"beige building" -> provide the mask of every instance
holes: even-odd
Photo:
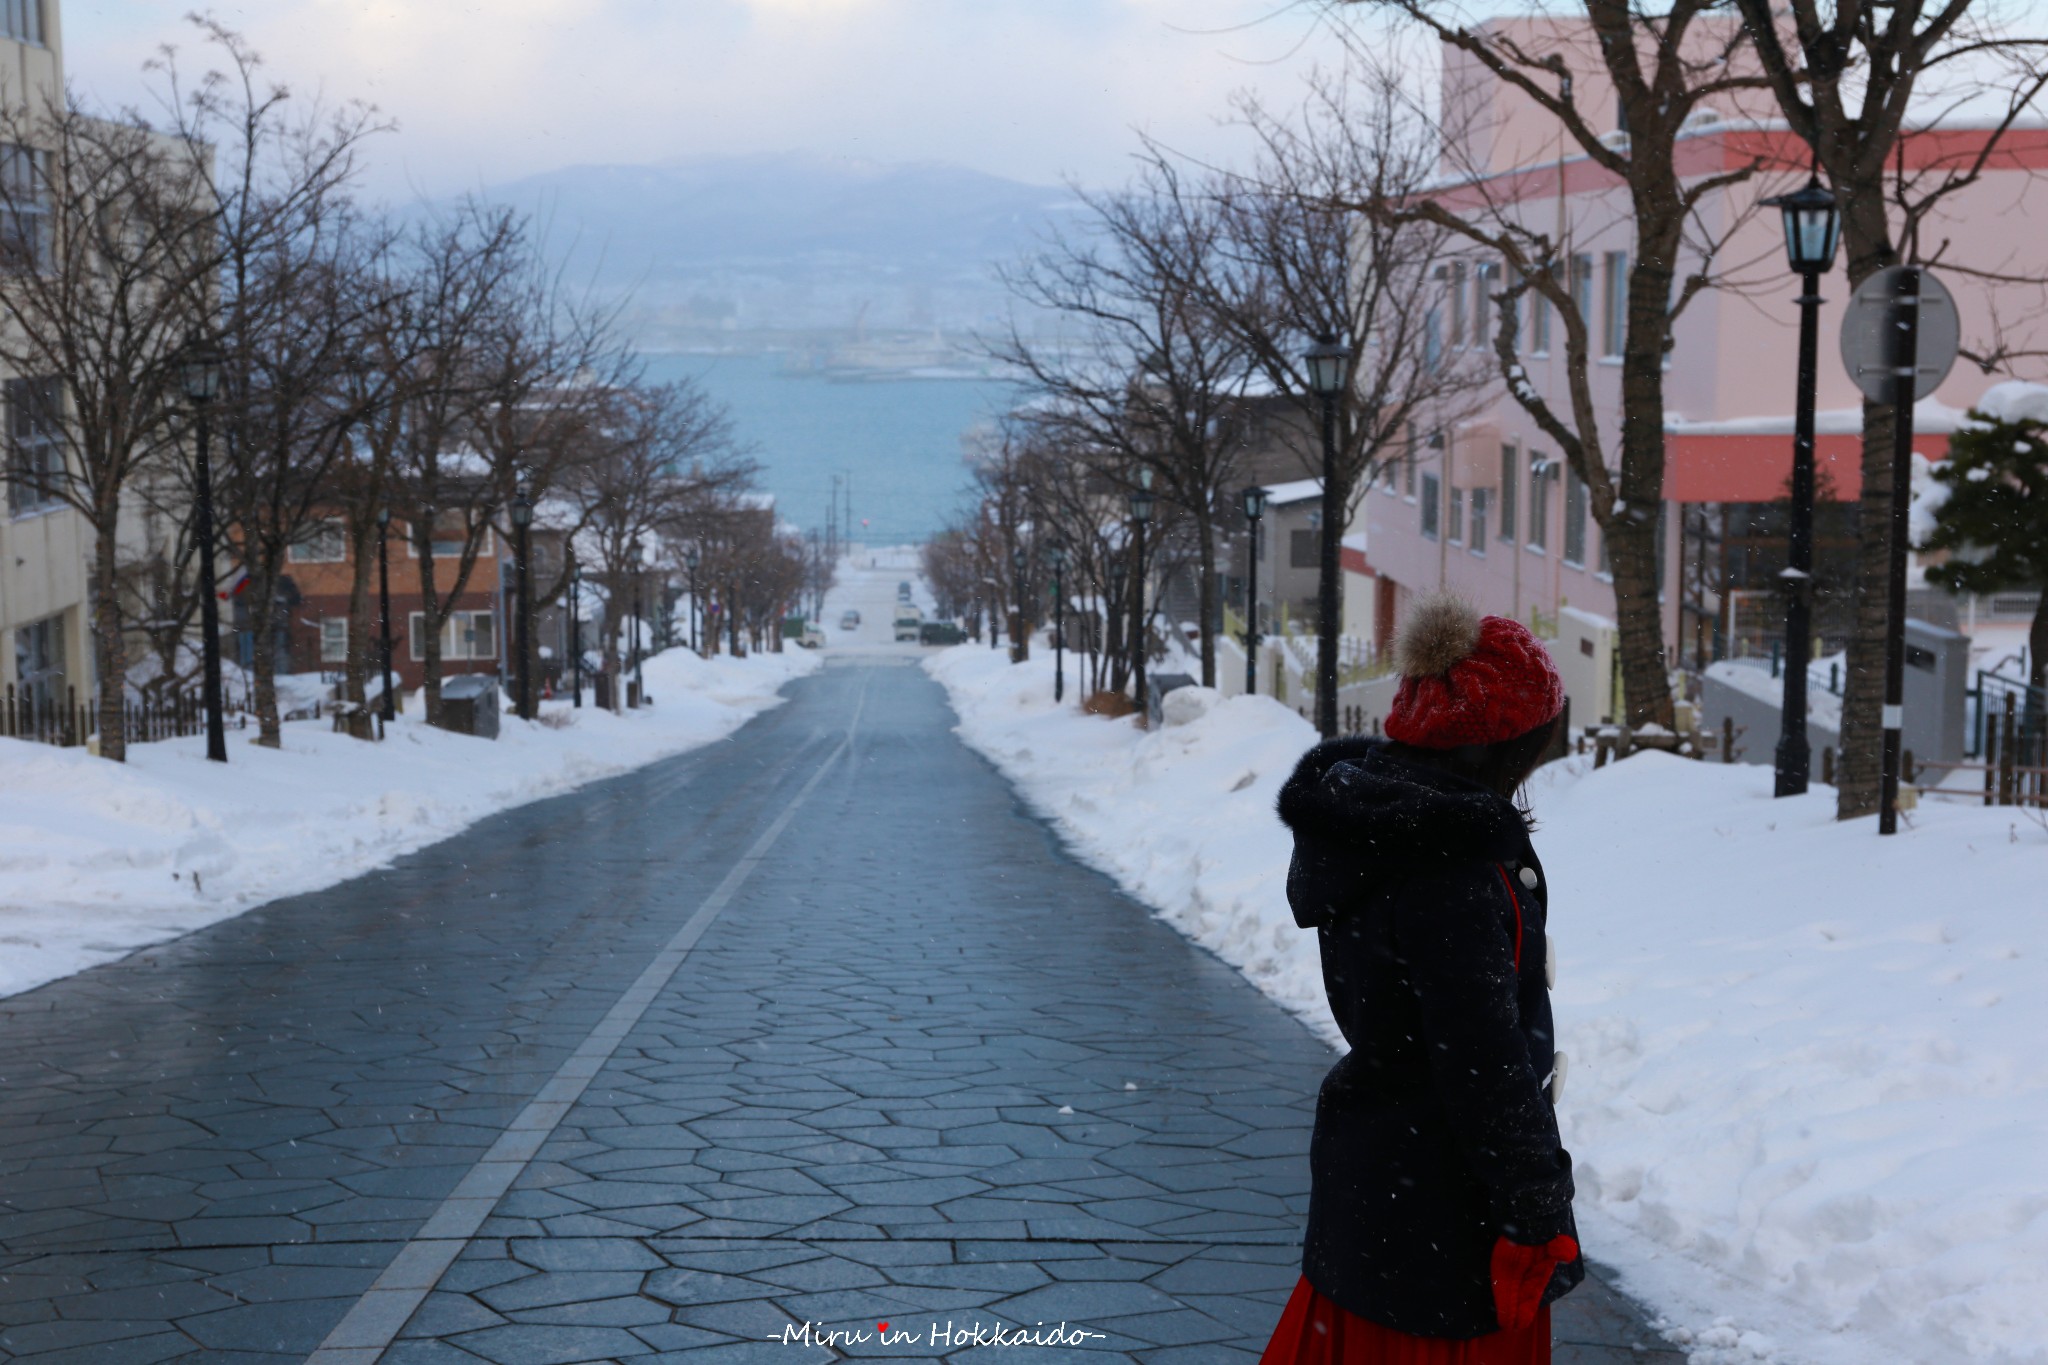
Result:
[[[91,549],[90,530],[77,512],[18,480],[8,481],[6,517],[0,520],[0,627],[6,642],[0,649],[0,683],[38,701],[62,702],[72,688],[83,703],[91,691],[88,566]],[[63,97],[61,33],[57,0],[8,0],[0,6],[0,98],[11,104],[33,106]],[[49,382],[36,376],[0,375],[0,412],[10,470],[30,472],[62,457],[63,444],[50,421]],[[0,245],[34,248],[41,226],[19,214],[0,224]],[[0,146],[0,174],[18,174],[25,149]],[[0,268],[18,268],[19,252],[7,253],[17,264],[0,262]]]

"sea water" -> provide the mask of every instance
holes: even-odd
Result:
[[[841,477],[841,536],[846,538],[845,488],[851,488],[851,539],[873,545],[919,543],[945,527],[970,500],[966,442],[978,431],[986,431],[1017,398],[1017,386],[1000,380],[908,377],[835,379],[793,371],[778,355],[717,355],[669,353],[644,356],[649,380],[692,379],[730,412],[736,436],[761,465],[760,487],[774,496],[781,519],[806,531],[824,529],[835,474]]]

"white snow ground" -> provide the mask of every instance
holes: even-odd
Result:
[[[0,996],[10,995],[245,911],[266,901],[334,884],[453,834],[484,816],[720,739],[777,701],[782,683],[819,665],[816,653],[794,650],[704,661],[683,649],[646,659],[645,682],[655,705],[620,715],[550,701],[534,724],[505,716],[496,742],[451,734],[401,716],[380,745],[334,734],[328,721],[287,723],[281,751],[252,745],[253,731],[229,731],[229,763],[208,763],[202,737],[132,746],[127,764],[110,763],[78,750],[0,739]]]
[[[1879,840],[1872,821],[1834,822],[1831,790],[1774,802],[1768,767],[1708,765],[1649,752],[1594,773],[1582,758],[1550,766],[1532,784],[1561,964],[1555,1003],[1571,1070],[1560,1116],[1577,1164],[1582,1229],[1594,1255],[1623,1272],[1626,1288],[1657,1309],[1696,1365],[1937,1365],[2048,1362],[2048,1002],[2041,964],[2048,961],[2048,826],[2018,811],[1925,800],[1896,838]],[[1262,697],[1215,700],[1195,719],[1148,733],[1052,706],[1049,656],[1019,667],[972,646],[940,652],[926,666],[950,691],[964,739],[993,760],[1081,855],[1341,1046],[1323,998],[1313,935],[1295,929],[1282,892],[1290,841],[1272,812],[1279,786],[1315,735],[1295,713]]]

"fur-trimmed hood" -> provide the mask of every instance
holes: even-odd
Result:
[[[1341,739],[1320,744],[1303,757],[1278,797],[1278,814],[1300,842],[1313,843],[1322,856],[1338,858],[1382,884],[1463,861],[1515,861],[1531,855],[1527,825],[1514,803],[1459,776],[1393,757],[1383,740]]]

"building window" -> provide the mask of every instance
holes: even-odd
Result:
[[[1466,320],[1466,269],[1463,261],[1450,264],[1448,291],[1451,311],[1448,342],[1453,348],[1462,347],[1467,343]]]
[[[1565,477],[1565,496],[1563,558],[1566,563],[1583,568],[1586,562],[1588,487],[1575,471],[1567,469]]]
[[[1439,369],[1442,361],[1443,347],[1440,309],[1430,308],[1425,315],[1423,326],[1423,369],[1433,373]]]
[[[1473,316],[1472,345],[1476,348],[1484,348],[1490,345],[1492,330],[1492,294],[1497,285],[1499,270],[1495,264],[1487,263],[1476,267],[1473,294]]]
[[[1590,254],[1576,254],[1570,259],[1569,274],[1570,296],[1575,310],[1589,335],[1597,321],[1593,309],[1593,263]]]
[[[495,618],[490,611],[454,611],[444,624],[441,641],[441,657],[445,660],[495,659],[497,653],[495,637]],[[415,662],[426,657],[424,613],[412,612],[409,621],[409,648]]]
[[[1424,537],[1432,539],[1438,538],[1440,531],[1441,501],[1440,477],[1432,471],[1421,475],[1421,507],[1420,516],[1421,532]]]
[[[1463,489],[1453,486],[1448,491],[1449,506],[1448,513],[1448,540],[1454,544],[1462,544],[1464,539],[1465,506]]]
[[[1529,485],[1529,514],[1527,536],[1528,548],[1541,552],[1547,547],[1547,532],[1549,485],[1549,471],[1553,467],[1550,461],[1541,455],[1532,452],[1529,461],[1530,474]]]
[[[1627,252],[1609,252],[1604,256],[1605,290],[1602,335],[1604,357],[1618,357],[1622,354],[1626,332],[1629,257]]]
[[[4,0],[4,6],[0,6],[0,22],[4,22],[4,36],[19,41],[41,45],[46,42],[43,18],[42,0]]]
[[[1489,509],[1488,489],[1474,489],[1471,494],[1470,550],[1476,554],[1483,554],[1486,550]]]
[[[1516,521],[1518,509],[1519,459],[1517,448],[1511,443],[1502,446],[1498,540],[1512,545],[1516,537]]]
[[[320,620],[320,658],[323,663],[344,663],[348,656],[348,619],[344,617],[327,617]]]
[[[61,384],[54,378],[6,380],[4,387],[8,441],[8,476],[10,512],[22,516],[59,503],[65,470],[61,418]]]
[[[28,273],[40,270],[49,257],[48,199],[45,172],[47,154],[15,144],[0,144],[0,269],[8,273]]]
[[[1531,352],[1537,355],[1547,355],[1550,349],[1552,308],[1548,299],[1532,288],[1529,293],[1531,316]]]
[[[1417,478],[1419,462],[1419,456],[1412,433],[1403,458],[1404,472],[1404,495],[1412,501],[1417,495]]]
[[[432,552],[436,560],[460,558],[468,546],[471,527],[468,518],[461,509],[442,511],[435,516]],[[479,560],[488,557],[490,550],[489,532],[485,530],[478,552]],[[411,557],[418,558],[418,542],[408,533],[406,540]]]
[[[1313,569],[1319,567],[1320,537],[1315,529],[1292,529],[1290,533],[1290,567],[1297,569]]]
[[[22,626],[15,631],[16,696],[39,710],[57,705],[61,696],[65,678],[63,624],[63,616],[56,615]]]
[[[289,552],[291,560],[296,563],[342,563],[348,559],[348,543],[345,524],[339,519],[325,519],[310,524],[299,541],[292,545]]]

